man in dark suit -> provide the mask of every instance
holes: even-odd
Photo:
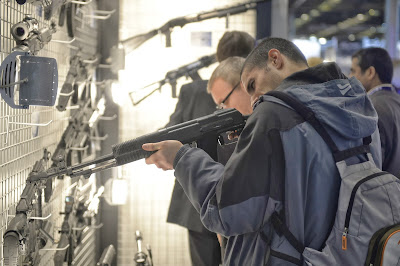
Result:
[[[400,114],[400,96],[393,85],[391,84],[393,76],[393,64],[389,54],[385,49],[377,47],[370,47],[357,51],[352,57],[352,63],[350,77],[355,76],[362,84],[366,90],[378,114],[378,126],[380,134],[382,153],[382,170],[386,171],[400,178]]]
[[[180,225],[188,229],[189,237],[189,245],[192,263],[194,266],[210,266],[219,265],[221,261],[221,249],[216,234],[209,231],[204,227],[200,220],[199,214],[192,205],[183,190],[180,184],[176,181],[174,187],[167,219],[167,222]],[[216,109],[216,105],[211,95],[207,93],[207,80],[198,80],[189,84],[183,85],[180,91],[179,99],[174,112],[171,116],[169,122],[166,126],[171,126],[213,113]],[[226,32],[219,41],[216,56],[219,63],[229,57],[236,56],[246,57],[254,47],[255,40],[248,33],[239,31],[234,31],[230,32]],[[217,160],[217,137],[199,140],[196,145],[207,152],[213,159]]]

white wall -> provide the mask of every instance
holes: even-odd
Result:
[[[144,243],[150,243],[152,247],[156,265],[190,265],[186,230],[176,225],[169,224],[165,222],[174,181],[173,171],[164,172],[153,166],[147,166],[143,160],[125,166],[123,170],[124,174],[130,181],[130,196],[129,203],[120,209],[118,265],[132,265],[135,251],[136,253],[135,230],[141,230],[144,238]],[[121,87],[126,91],[138,90],[146,85],[162,79],[167,71],[192,62],[203,56],[215,53],[217,44],[220,38],[225,31],[225,19],[213,19],[205,22],[189,24],[181,28],[175,28],[172,34],[172,48],[165,48],[164,36],[158,35],[147,42],[126,57],[126,68],[120,76]],[[245,1],[213,0],[196,1],[192,0],[121,0],[121,22],[120,35],[122,40],[134,35],[143,33],[159,27],[172,18],[178,17],[244,2]],[[126,101],[121,109],[120,140],[124,141],[156,130],[162,127],[168,122],[170,114],[174,111],[176,100],[171,97],[171,89],[169,85],[164,85],[161,90],[135,107],[130,102],[126,94]],[[250,11],[244,14],[231,16],[228,30],[245,30],[255,37],[255,11]],[[212,47],[196,47],[191,45],[190,39],[192,32],[212,32]],[[215,65],[201,71],[200,75],[205,79],[209,78]],[[183,78],[178,84],[178,88],[184,83],[191,82]]]

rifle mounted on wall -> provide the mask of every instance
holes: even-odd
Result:
[[[190,23],[199,22],[210,19],[226,17],[228,19],[229,16],[238,14],[243,13],[256,8],[258,3],[266,1],[266,0],[255,0],[239,4],[213,10],[176,18],[170,20],[159,28],[155,29],[143,34],[136,35],[132,37],[126,39],[121,42],[125,48],[127,53],[131,52],[140,46],[145,42],[160,33],[164,34],[166,37],[166,47],[171,47],[171,33],[174,27],[182,27]]]

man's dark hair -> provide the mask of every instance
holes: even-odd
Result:
[[[279,38],[275,38],[271,37],[265,39],[249,54],[243,67],[244,68],[250,67],[251,69],[254,67],[263,68],[267,65],[268,53],[271,49],[275,49],[279,50],[281,54],[282,54],[295,63],[304,64],[308,66],[307,61],[305,57],[298,47],[293,43],[285,39]]]
[[[393,64],[391,59],[388,53],[385,49],[376,47],[371,47],[369,48],[361,49],[352,55],[352,58],[358,58],[358,64],[360,67],[363,74],[369,67],[373,66],[375,69],[382,83],[391,83],[393,76]]]
[[[255,39],[251,35],[246,32],[240,31],[231,31],[229,32],[225,32],[221,39],[219,41],[217,48],[216,56],[218,62],[222,62],[229,57],[237,56],[246,58],[253,49],[255,44]]]

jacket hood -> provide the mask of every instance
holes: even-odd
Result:
[[[326,63],[293,74],[285,79],[276,90],[283,91],[296,98],[308,107],[312,109],[318,119],[325,127],[333,139],[341,138],[350,140],[359,139],[372,135],[377,128],[378,117],[376,112],[361,83],[354,77],[349,79],[343,74],[338,66],[334,63]],[[271,96],[263,95],[259,101],[272,101],[283,105],[283,102]]]

